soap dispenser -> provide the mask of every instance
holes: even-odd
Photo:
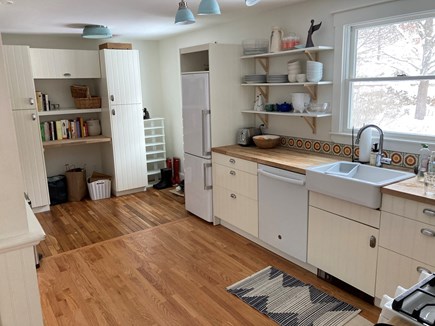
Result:
[[[424,180],[424,173],[427,172],[428,165],[431,152],[429,149],[427,144],[421,144],[422,147],[419,152],[419,160],[418,169],[417,180],[421,182],[425,181]]]
[[[379,152],[379,145],[378,143],[374,143],[372,146],[372,149],[370,155],[370,165],[375,166],[376,164],[376,158]]]

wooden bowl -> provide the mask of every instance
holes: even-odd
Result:
[[[280,136],[274,135],[258,135],[253,137],[253,140],[256,146],[263,149],[268,149],[273,148],[279,145],[280,141]]]

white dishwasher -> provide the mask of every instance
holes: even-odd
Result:
[[[266,243],[299,260],[303,262],[307,261],[308,206],[308,191],[305,185],[305,175],[284,170],[260,164],[258,167],[259,211],[259,238]]]

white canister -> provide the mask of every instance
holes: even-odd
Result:
[[[293,107],[296,112],[304,112],[305,108],[309,105],[310,101],[310,95],[307,93],[292,93],[292,103]]]
[[[370,155],[372,143],[372,130],[373,129],[369,128],[363,131],[360,136],[359,147],[359,156],[358,158],[359,162],[365,163],[370,161]]]
[[[89,136],[96,136],[101,134],[101,132],[100,121],[97,119],[91,119],[86,121],[88,128],[88,129]]]
[[[272,30],[270,38],[270,47],[269,51],[272,53],[275,53],[281,51],[281,47],[282,43],[283,33],[282,29],[276,26],[272,27]]]

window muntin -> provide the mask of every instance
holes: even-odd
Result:
[[[381,127],[386,133],[405,138],[411,135],[435,137],[435,14],[430,17],[416,18],[386,23],[368,24],[350,27],[350,47],[348,65],[348,97],[349,109],[345,121],[345,129],[349,130],[353,127],[359,128],[368,123],[373,123]]]

